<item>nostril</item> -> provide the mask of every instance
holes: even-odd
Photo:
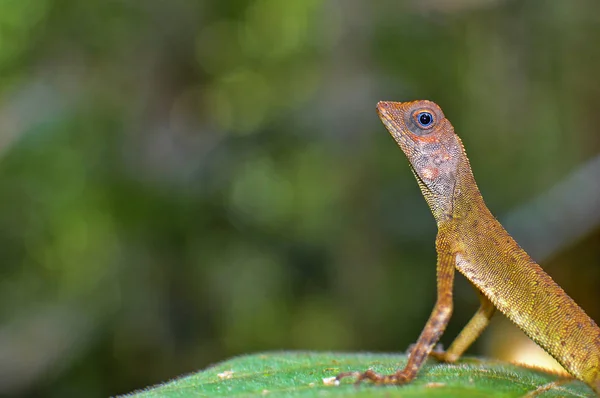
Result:
[[[380,112],[387,112],[391,111],[393,103],[394,102],[384,101],[379,101],[377,104],[377,110]]]

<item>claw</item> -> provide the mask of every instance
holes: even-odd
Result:
[[[338,374],[335,378],[336,381],[339,381],[344,378],[349,377],[360,378],[361,374],[360,372],[356,371],[348,371],[350,372],[345,372]]]
[[[336,376],[336,380],[339,381],[346,377],[355,377],[356,379],[354,385],[359,385],[363,380],[368,380],[378,385],[400,385],[405,383],[409,381],[409,379],[403,372],[399,372],[391,375],[382,375],[370,369],[364,372],[353,371],[340,373]]]

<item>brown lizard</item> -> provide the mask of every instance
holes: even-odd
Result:
[[[406,366],[390,375],[382,375],[373,371],[341,373],[336,379],[354,375],[358,381],[369,380],[377,384],[404,384],[413,380],[429,355],[446,362],[455,362],[484,330],[497,308],[576,378],[586,383],[600,396],[600,330],[595,323],[510,236],[488,209],[477,186],[462,142],[438,105],[429,101],[408,102],[379,102],[377,108],[380,119],[408,158],[413,173],[437,223],[438,231],[436,240],[437,260],[437,300],[429,319],[412,349]],[[478,291],[481,305],[473,317],[445,352],[432,351],[447,326],[453,310],[452,292],[455,268],[462,273]]]

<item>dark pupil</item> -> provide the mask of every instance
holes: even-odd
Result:
[[[431,114],[427,112],[423,112],[419,114],[418,119],[421,125],[425,126],[429,126],[432,122],[433,119]]]

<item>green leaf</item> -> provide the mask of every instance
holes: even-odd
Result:
[[[463,359],[455,364],[444,364],[429,360],[412,383],[402,386],[375,386],[366,382],[357,387],[352,384],[352,379],[345,380],[339,385],[327,385],[323,379],[330,378],[344,371],[372,369],[385,374],[393,373],[398,366],[403,366],[408,358],[404,355],[360,353],[355,354],[297,352],[274,352],[237,357],[215,365],[203,371],[168,382],[162,385],[129,395],[127,397],[146,398],[218,397],[222,396],[245,397],[259,396],[274,397],[307,397],[338,396],[369,397],[519,397],[559,378],[554,374],[497,361],[472,358]],[[582,382],[573,380],[544,392],[543,397],[586,397],[593,396],[592,390]]]

